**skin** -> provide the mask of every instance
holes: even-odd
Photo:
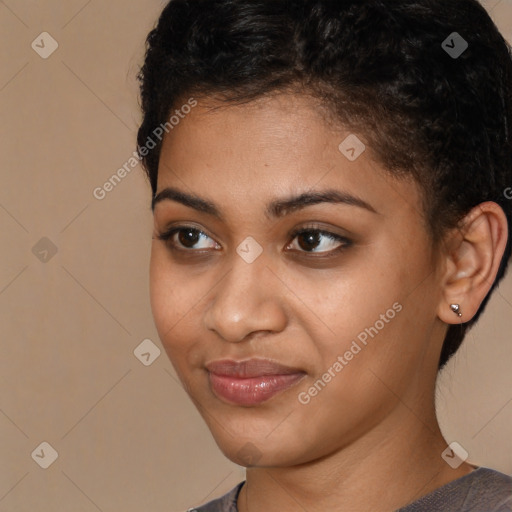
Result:
[[[392,179],[373,158],[370,146],[353,162],[344,157],[337,147],[351,131],[327,121],[321,109],[307,96],[289,93],[210,111],[202,100],[164,139],[160,161],[157,193],[170,186],[213,202],[224,216],[220,219],[169,199],[155,204],[150,274],[151,307],[160,339],[184,387],[205,420],[222,452],[231,460],[248,468],[246,482],[237,501],[240,512],[307,510],[392,511],[473,470],[467,462],[453,470],[440,456],[446,446],[434,412],[434,395],[438,359],[448,324],[468,321],[475,314],[496,276],[508,235],[505,215],[496,203],[482,203],[468,214],[464,230],[453,231],[436,254],[422,218],[419,189],[414,182]],[[224,402],[211,391],[205,363],[219,359],[243,359],[261,356],[303,370],[307,375],[295,385],[257,406],[239,406]],[[278,198],[328,188],[351,193],[369,203],[377,213],[349,204],[319,203],[271,219],[264,214],[267,203]],[[308,404],[299,403],[298,394],[306,391],[348,350],[358,334],[373,325],[397,302],[403,307]],[[340,253],[330,252],[345,244],[322,235],[313,243],[303,236],[290,237],[294,229],[312,225],[347,238],[352,242]],[[170,225],[188,225],[205,233],[190,244],[177,234],[168,242],[157,239]],[[250,235],[264,250],[254,262],[248,264],[235,250]],[[459,303],[463,316],[459,319],[448,306]],[[255,456],[247,459],[248,445]]]

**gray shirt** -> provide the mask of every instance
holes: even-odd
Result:
[[[512,477],[485,467],[480,467],[470,473],[439,488],[396,511],[397,512],[512,512]],[[190,512],[238,512],[237,505],[237,498],[245,481],[239,484],[223,496],[196,508],[189,509]]]

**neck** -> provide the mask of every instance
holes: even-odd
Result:
[[[453,470],[440,456],[446,445],[435,416],[433,402],[426,414],[418,415],[401,402],[391,414],[375,428],[354,442],[327,455],[307,463],[289,467],[276,467],[248,468],[246,481],[238,497],[238,511],[243,512],[271,512],[281,510],[303,509],[312,512],[330,510],[391,512],[472,471],[473,467],[465,463]]]

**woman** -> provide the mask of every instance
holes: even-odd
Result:
[[[139,151],[153,191],[154,230],[150,274],[152,312],[161,341],[177,373],[225,456],[248,469],[246,478],[229,493],[195,510],[204,511],[344,510],[351,511],[512,510],[512,478],[494,470],[469,464],[464,446],[444,440],[435,415],[434,394],[437,374],[459,347],[468,328],[475,323],[505,271],[511,254],[509,231],[512,213],[507,192],[512,183],[510,138],[512,65],[508,46],[485,11],[475,0],[370,1],[366,0],[170,0],[148,40],[145,61],[140,73],[143,120],[138,135]]]

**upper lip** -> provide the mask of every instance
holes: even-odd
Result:
[[[242,378],[246,378],[270,375],[276,375],[305,373],[300,369],[280,364],[270,359],[253,358],[239,361],[226,359],[213,361],[205,365],[208,371],[215,374],[220,375]]]

